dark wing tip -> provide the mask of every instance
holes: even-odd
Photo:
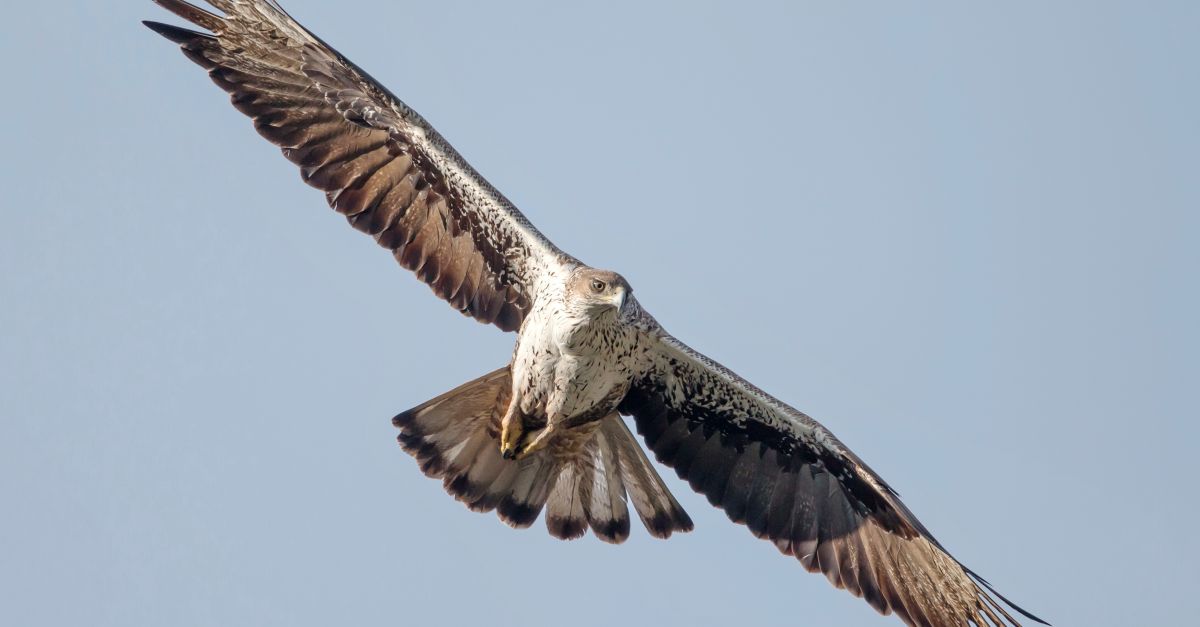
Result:
[[[1052,624],[1017,605],[1001,594],[985,579],[970,569],[960,563],[960,565],[968,575],[1011,608],[1027,618],[1043,625],[1051,626]]]
[[[212,38],[212,36],[207,34],[163,23],[143,19],[142,24],[149,28],[160,35],[173,42],[181,45],[199,38]]]
[[[393,417],[392,422],[393,426],[397,428],[403,428],[411,424],[415,414],[410,410],[401,413]]]
[[[679,532],[690,532],[694,530],[694,524],[688,513],[680,506],[676,506],[673,513],[675,521],[675,530]]]

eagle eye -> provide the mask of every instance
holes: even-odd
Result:
[[[606,283],[604,281],[597,279],[593,279],[590,284],[592,291],[596,293],[600,293],[604,291],[606,287]]]

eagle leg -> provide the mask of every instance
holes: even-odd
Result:
[[[525,435],[524,417],[519,408],[519,403],[514,399],[510,402],[505,414],[501,420],[500,452],[504,459],[516,459],[520,444]]]

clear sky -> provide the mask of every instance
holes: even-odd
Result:
[[[810,3],[502,3],[284,0],[285,8],[419,110],[556,243],[589,263],[625,273],[645,306],[675,335],[827,425],[889,481],[950,550],[1013,599],[1059,625],[1185,624],[1194,621],[1197,497],[1200,222],[1200,2]],[[137,22],[172,17],[149,2],[21,2],[4,11],[0,249],[0,624],[72,626],[351,625],[898,625],[757,540],[664,470],[698,529],[663,543],[636,529],[625,546],[552,540],[541,525],[519,532],[455,503],[396,446],[390,416],[506,362],[514,338],[457,315],[336,214],[176,48]]]

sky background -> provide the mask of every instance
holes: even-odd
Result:
[[[1185,624],[1193,619],[1200,553],[1196,536],[1200,289],[1200,2],[814,3],[500,3],[283,0],[286,9],[420,111],[554,242],[591,264],[623,272],[646,307],[675,335],[827,425],[889,481],[949,549],[1008,596],[1057,625]],[[541,523],[520,532],[454,502],[395,445],[391,416],[506,362],[514,338],[455,314],[365,237],[348,227],[177,49],[137,23],[174,18],[148,1],[18,3],[0,26],[3,59],[0,269],[0,624],[57,626],[364,625],[897,625],[754,538],[664,470],[697,530],[663,543],[636,527],[625,546],[552,540]]]

